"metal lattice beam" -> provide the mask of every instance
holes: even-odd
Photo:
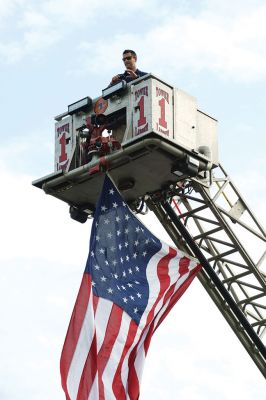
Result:
[[[266,284],[263,266],[265,259],[265,248],[266,236],[263,229],[222,167],[220,166],[218,170],[219,177],[212,176],[209,185],[197,179],[190,180],[176,190],[174,200],[174,207],[170,206],[169,199],[174,197],[168,195],[168,201],[162,200],[153,201],[152,196],[147,205],[151,208],[176,245],[180,248],[197,257],[203,263],[204,268],[199,275],[199,279],[262,373],[266,378],[266,349],[263,340],[266,329]],[[250,254],[244,241],[246,234],[250,236],[249,241],[255,249],[262,249],[262,255],[256,253],[257,260]],[[242,232],[237,231],[241,228]]]

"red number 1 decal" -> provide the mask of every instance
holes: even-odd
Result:
[[[66,137],[64,132],[59,141],[61,146],[61,153],[59,157],[59,163],[60,163],[67,160],[66,145]]]
[[[144,97],[143,95],[138,103],[139,108],[140,112],[140,114],[138,122],[138,127],[142,126],[142,125],[146,124],[146,117],[144,115]]]
[[[159,125],[163,127],[163,128],[167,128],[167,121],[165,119],[165,99],[163,98],[159,101],[159,105],[161,109],[161,117],[159,119]]]

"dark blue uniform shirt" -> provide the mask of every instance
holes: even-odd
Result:
[[[125,80],[127,82],[131,82],[133,80],[143,76],[147,74],[147,72],[143,72],[138,69],[135,72],[137,76],[137,78],[132,78],[128,72],[126,70],[123,74],[119,74],[119,76],[121,80]]]

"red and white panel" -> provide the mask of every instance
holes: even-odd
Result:
[[[151,80],[145,80],[134,86],[133,97],[133,136],[138,136],[138,135],[150,132],[152,129],[152,123],[151,94],[152,96],[151,89]]]
[[[152,80],[152,101],[153,117],[152,119],[153,131],[159,134],[162,134],[170,138],[173,138],[173,92],[172,88],[168,86],[157,80]]]
[[[71,159],[72,153],[73,148],[75,144],[73,139],[72,118],[70,115],[55,124],[55,171],[62,170],[67,170]]]

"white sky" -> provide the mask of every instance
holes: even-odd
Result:
[[[64,400],[64,395],[60,385],[59,362],[61,349],[87,257],[90,228],[90,224],[81,225],[69,219],[67,205],[30,186],[32,180],[53,172],[53,143],[54,127],[53,116],[65,111],[68,104],[86,96],[97,97],[115,73],[124,71],[120,55],[124,48],[134,48],[139,56],[138,66],[142,70],[154,73],[173,85],[197,97],[199,108],[219,119],[219,145],[221,162],[259,218],[265,225],[265,173],[266,45],[266,5],[264,0],[186,0],[149,0],[130,3],[119,0],[109,0],[107,4],[94,0],[0,0],[0,88],[1,120],[0,175],[1,189],[0,316],[0,400]],[[145,365],[141,399],[202,400],[209,399],[228,400],[233,398],[261,400],[265,398],[265,381],[198,281],[195,281],[154,336]],[[162,228],[157,227],[157,236],[163,236]]]

